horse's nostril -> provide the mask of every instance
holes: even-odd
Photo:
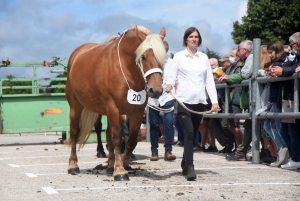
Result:
[[[150,91],[148,92],[153,94],[154,93],[153,88],[151,88],[148,90]]]

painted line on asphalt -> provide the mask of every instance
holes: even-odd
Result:
[[[34,177],[38,177],[38,176],[32,173],[25,173],[25,175],[27,175],[29,177],[33,178]]]
[[[13,164],[8,164],[9,166],[14,167],[21,167],[19,165]]]
[[[68,163],[55,163],[51,164],[38,164],[24,165],[8,164],[9,166],[14,167],[23,167],[38,166],[48,166],[63,165],[68,165]],[[82,162],[78,164],[81,164],[95,163],[99,163],[99,161],[97,162]]]
[[[43,190],[48,194],[58,194],[58,191],[73,191],[90,190],[94,190],[113,189],[124,189],[143,188],[163,188],[182,187],[203,187],[218,186],[222,187],[223,186],[241,186],[260,185],[300,185],[300,183],[226,183],[220,184],[217,183],[213,184],[206,184],[186,185],[158,185],[152,186],[154,185],[142,186],[119,186],[99,187],[94,187],[88,188],[90,187],[82,188],[69,188],[59,189],[55,189],[51,187],[42,187]]]
[[[58,192],[51,187],[42,187],[43,190],[46,191],[47,194],[58,194]]]
[[[55,173],[41,174],[26,173],[24,174],[27,176],[33,178],[40,176],[44,176],[55,175],[67,175],[67,173]]]
[[[20,157],[14,157],[0,158],[1,161],[1,159],[3,160],[18,159],[30,159],[28,158],[32,159],[47,158],[53,158],[64,157],[68,157],[71,155],[59,155],[57,156],[36,156]],[[78,155],[77,153],[77,157],[86,156],[91,156],[91,154],[82,154]]]

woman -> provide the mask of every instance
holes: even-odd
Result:
[[[288,149],[286,148],[286,144],[281,135],[279,132],[280,128],[280,119],[266,119],[264,123],[264,128],[274,142],[278,150],[278,158],[274,157],[273,156],[273,161],[269,161],[271,162],[270,166],[274,167],[278,167],[283,164],[286,163],[289,157]],[[283,63],[287,61],[287,56],[284,51],[284,47],[282,43],[278,40],[275,40],[270,42],[267,46],[267,48],[268,54],[274,66],[282,66]],[[270,86],[270,90],[269,101],[272,105],[270,111],[270,112],[277,113],[281,113],[282,109],[278,100],[280,100],[282,87],[282,82],[271,82]]]
[[[197,47],[201,44],[202,40],[200,33],[196,28],[190,27],[185,31],[183,39],[183,44],[186,48],[186,49],[175,54],[173,60],[172,67],[173,71],[170,74],[166,82],[166,92],[170,92],[175,83],[176,79],[178,82],[178,86],[176,90],[176,94],[179,100],[187,107],[191,110],[200,112],[204,111],[206,100],[206,95],[205,88],[212,103],[212,109],[215,113],[219,111],[219,107],[217,99],[217,94],[210,64],[208,57],[204,53],[197,51]],[[181,164],[182,170],[182,174],[185,175],[188,181],[197,179],[196,178],[193,162],[193,142],[203,115],[196,114],[188,111],[179,104],[178,103],[177,114],[184,132],[184,151]]]

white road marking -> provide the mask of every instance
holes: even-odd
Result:
[[[58,192],[54,189],[51,187],[42,187],[43,190],[46,191],[47,194],[58,194]]]
[[[68,165],[68,163],[53,163],[51,164],[35,164],[25,165],[21,165],[9,164],[10,166],[15,167],[22,167],[37,166],[50,166],[54,165],[52,166],[57,165]],[[98,163],[100,162],[98,161],[94,162],[83,162],[79,163],[79,164]]]
[[[38,177],[38,176],[32,173],[25,173],[25,175],[27,175],[29,177]]]
[[[17,159],[30,159],[28,158],[33,159],[37,158],[35,159],[44,158],[53,158],[64,157],[68,157],[71,155],[61,155],[57,156],[38,156],[22,157],[12,157],[2,158],[2,160]],[[80,154],[82,155],[77,155],[78,157],[87,156],[91,156],[91,154]]]
[[[12,164],[8,164],[9,166],[14,167],[21,167],[18,165]]]
[[[0,158],[0,160],[3,160],[3,158]]]

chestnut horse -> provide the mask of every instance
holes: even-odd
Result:
[[[153,34],[147,29],[141,26],[133,26],[117,36],[114,36],[102,44],[88,43],[80,46],[73,51],[68,62],[68,74],[66,86],[66,97],[70,106],[70,134],[66,142],[71,148],[68,171],[69,174],[75,174],[80,173],[76,151],[76,142],[81,147],[85,144],[90,134],[92,128],[99,114],[107,116],[108,120],[107,141],[109,149],[108,169],[113,169],[114,181],[129,180],[128,173],[125,169],[129,166],[130,158],[132,152],[136,146],[138,133],[143,117],[144,110],[147,103],[148,95],[154,98],[158,98],[162,92],[162,68],[166,54],[162,40],[166,34],[165,27],[161,29],[159,35]],[[120,124],[123,114],[126,114],[129,119],[129,137],[126,147],[125,154],[121,156],[121,150],[122,138],[120,130]]]

